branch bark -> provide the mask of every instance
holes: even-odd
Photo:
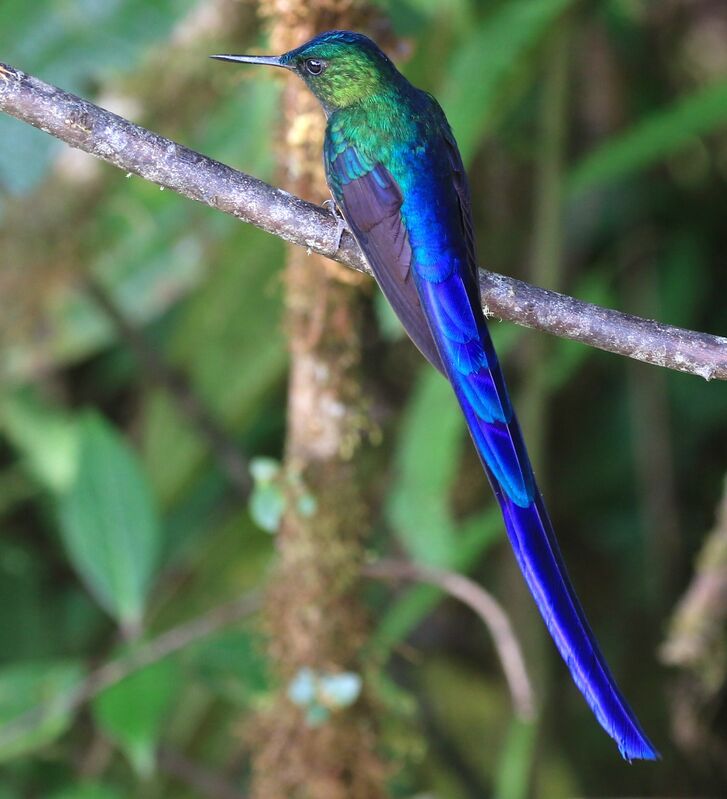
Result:
[[[325,210],[149,131],[76,96],[48,84],[9,65],[0,63],[0,109],[76,147],[116,166],[256,226],[282,238],[363,272],[371,271],[353,237],[345,232],[339,246],[336,219]],[[480,283],[484,311],[490,315],[648,363],[712,379],[727,380],[727,338],[686,330],[601,307],[529,285],[523,281],[481,270]]]
[[[684,751],[719,764],[727,774],[727,740],[717,721],[715,710],[727,684],[727,483],[726,479],[714,527],[706,537],[696,560],[694,574],[689,586],[674,610],[667,634],[659,652],[662,662],[679,670],[673,690],[669,691],[672,734],[678,746]]]
[[[477,614],[489,630],[509,688],[516,715],[523,721],[532,722],[536,714],[536,704],[533,690],[520,645],[506,612],[492,595],[472,580],[460,573],[430,567],[409,561],[391,560],[382,560],[366,565],[363,569],[364,575],[375,579],[416,581],[434,586],[466,605]]]

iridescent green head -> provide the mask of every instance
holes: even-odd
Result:
[[[371,39],[361,34],[348,31],[330,31],[319,35],[297,48],[278,57],[270,56],[214,55],[216,59],[247,63],[253,63],[283,67],[295,72],[303,79],[322,104],[327,114],[352,105],[380,93],[402,78],[390,60]]]

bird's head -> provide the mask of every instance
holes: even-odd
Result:
[[[211,58],[235,62],[261,64],[282,67],[297,73],[306,83],[329,114],[338,109],[348,107],[384,90],[399,74],[390,60],[371,39],[361,34],[348,31],[330,31],[319,35],[297,48],[279,56],[216,55]]]

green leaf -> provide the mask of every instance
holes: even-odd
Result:
[[[14,392],[0,398],[0,428],[21,454],[29,472],[47,489],[55,493],[61,493],[67,489],[75,478],[78,459],[78,431],[74,420],[66,414],[41,402],[35,394],[28,390]]]
[[[495,795],[500,799],[524,799],[529,795],[530,779],[534,758],[537,728],[536,723],[529,723],[514,719],[511,723],[504,742],[504,750],[498,763]]]
[[[289,699],[298,706],[311,708],[324,707],[330,710],[339,710],[355,703],[360,696],[363,683],[361,676],[354,672],[339,672],[331,673],[315,671],[307,667],[302,667],[294,676],[288,685],[286,693]]]
[[[248,508],[252,519],[261,529],[271,533],[277,532],[286,504],[286,498],[280,479],[281,466],[279,462],[271,458],[260,457],[252,460],[250,464],[250,472],[253,478],[254,484],[248,504]]]
[[[227,632],[211,640],[198,643],[188,655],[189,666],[195,677],[199,680],[211,691],[226,701],[242,707],[249,707],[268,692],[270,687],[267,662],[264,655],[264,643],[261,637],[247,630]]]
[[[264,483],[256,483],[252,491],[249,502],[249,511],[252,519],[260,528],[270,533],[277,532],[286,504],[286,499],[281,486],[275,483],[266,482]]]
[[[639,121],[629,130],[612,138],[581,160],[570,174],[569,189],[574,193],[618,180],[661,161],[688,145],[696,137],[702,136],[727,124],[727,81],[721,81],[704,87]]]
[[[99,726],[124,752],[139,776],[146,779],[154,773],[155,753],[165,719],[179,690],[180,684],[179,668],[175,660],[169,658],[136,672],[103,692],[94,701],[92,707],[94,717]]]
[[[268,457],[258,457],[250,460],[249,468],[251,476],[255,482],[262,483],[268,483],[274,481],[279,475],[281,471],[281,464],[278,460]]]
[[[291,702],[301,707],[309,706],[316,700],[318,688],[316,675],[314,671],[307,667],[302,667],[294,676],[288,685],[286,693]]]
[[[67,706],[68,696],[83,678],[83,671],[79,662],[60,661],[45,661],[21,662],[0,669],[0,761],[6,761],[45,746],[63,733],[72,722],[72,715]],[[19,720],[31,712],[33,716],[27,723]]]
[[[449,509],[449,489],[455,476],[461,446],[464,439],[464,422],[458,405],[449,384],[438,372],[427,368],[420,377],[404,422],[397,457],[397,478],[392,487],[387,506],[388,517],[403,545],[414,559],[433,565],[446,565],[451,563],[456,547],[453,522]]]
[[[60,498],[58,506],[62,539],[72,564],[101,605],[125,627],[131,630],[138,629],[162,545],[160,524],[151,491],[134,452],[108,422],[93,411],[82,415],[79,425],[79,462],[77,474],[68,491]]]
[[[354,672],[343,672],[339,673],[319,675],[319,692],[321,701],[324,706],[335,709],[345,708],[355,703],[360,695],[363,683],[361,676]]]
[[[512,83],[521,73],[525,58],[563,12],[572,4],[573,0],[514,0],[499,5],[480,27],[469,35],[456,50],[449,67],[446,81],[439,94],[465,163],[471,159],[484,135],[492,128],[505,101],[512,103],[517,95],[512,89]]]

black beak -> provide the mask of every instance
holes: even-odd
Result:
[[[224,61],[265,65],[292,69],[292,67],[282,63],[280,57],[276,56],[256,56],[242,55],[221,54],[217,55],[211,55],[210,58]]]

